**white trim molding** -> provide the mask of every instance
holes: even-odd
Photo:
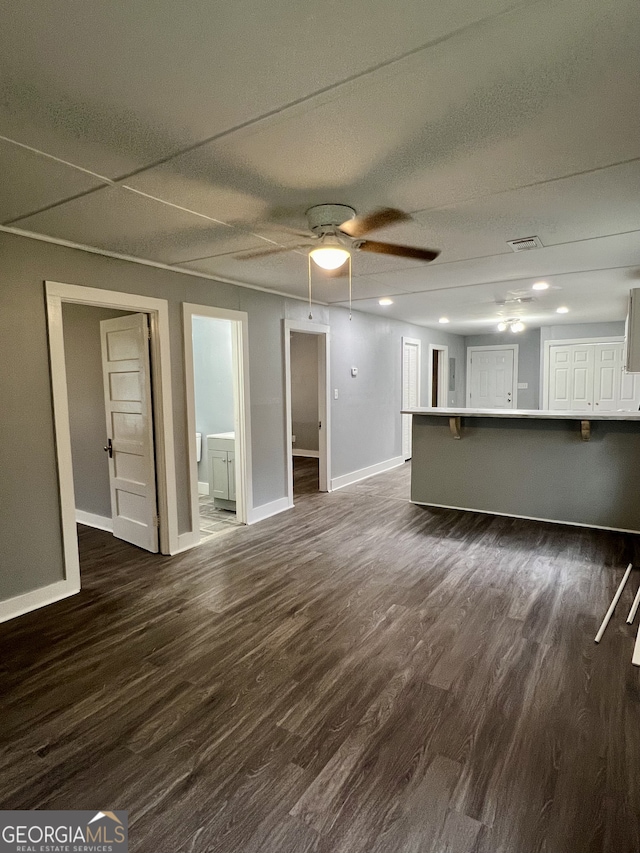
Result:
[[[369,478],[376,475],[399,467],[405,463],[403,456],[398,456],[370,466],[349,473],[335,478],[331,481],[332,490],[337,490]]]
[[[210,492],[210,487],[208,482],[198,481],[198,494],[204,496],[208,496]]]
[[[93,528],[113,533],[113,522],[112,518],[76,509],[75,514],[76,522]]]
[[[246,524],[253,524],[271,517],[285,511],[293,508],[293,504],[286,495],[285,497],[279,499],[257,507],[252,508]]]
[[[449,349],[448,345],[436,344],[430,343],[428,346],[428,365],[427,388],[427,398],[431,407],[433,388],[433,354],[435,350],[443,354],[438,361],[438,396],[437,407],[447,407],[449,396]]]
[[[67,579],[16,596],[0,602],[0,622],[5,622],[73,595],[80,592],[79,577],[77,584]]]
[[[320,458],[320,450],[307,450],[294,448],[292,451],[292,456],[297,457]]]

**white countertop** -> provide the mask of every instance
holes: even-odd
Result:
[[[617,411],[613,412],[599,412],[581,411],[577,412],[542,410],[494,409],[460,408],[442,408],[420,407],[403,409],[402,414],[424,415],[448,417],[481,417],[511,419],[516,418],[578,420],[640,421],[640,412]]]
[[[235,432],[231,431],[232,432],[228,432],[217,434],[209,434],[205,437],[208,439],[222,439],[235,440]]]

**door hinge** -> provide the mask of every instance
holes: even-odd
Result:
[[[318,429],[320,430],[322,427],[322,423],[320,420],[319,423]]]
[[[154,513],[153,520],[153,525],[155,528],[159,528],[159,519],[157,515],[155,514]]]
[[[151,339],[151,330],[149,326],[147,329],[147,335],[149,342]]]

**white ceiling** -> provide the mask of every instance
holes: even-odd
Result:
[[[429,326],[448,315],[450,332],[491,332],[499,315],[522,316],[529,325],[623,319],[629,287],[640,285],[640,8],[636,0],[528,0],[421,0],[311,3],[306,0],[237,0],[233,3],[163,0],[104,4],[62,0],[8,1],[0,12],[0,221],[5,226],[300,296],[307,292],[307,264],[304,250],[240,261],[236,253],[299,241],[286,227],[305,228],[305,209],[324,202],[350,204],[360,212],[393,205],[413,215],[412,221],[376,232],[371,238],[441,249],[432,265],[356,252],[353,261],[355,307]],[[345,277],[325,278],[317,270],[313,294],[322,301],[344,304],[348,290]],[[533,303],[499,307],[495,301],[528,294],[532,283],[543,276],[552,286]],[[505,241],[538,235],[544,248],[514,255]],[[382,309],[376,300],[389,295],[395,304]],[[554,310],[563,303],[571,310],[561,318]]]

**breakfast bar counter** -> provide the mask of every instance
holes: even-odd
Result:
[[[411,498],[413,503],[640,533],[640,412],[612,412],[604,413],[493,409],[413,408],[402,411],[413,416]]]

